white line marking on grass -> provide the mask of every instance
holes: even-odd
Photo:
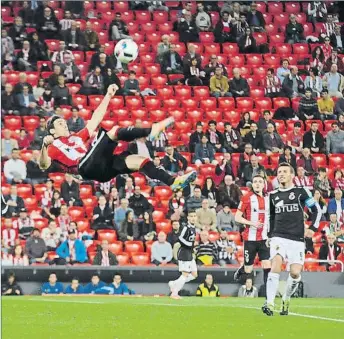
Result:
[[[37,299],[31,298],[27,300],[33,301],[44,302],[51,302],[66,303],[70,303],[87,304],[104,304],[104,302],[97,301],[93,301],[75,300],[66,300],[48,299]],[[22,299],[21,300],[25,300],[23,299]],[[21,299],[17,299],[19,300]]]

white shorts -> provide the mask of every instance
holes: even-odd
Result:
[[[197,272],[197,266],[195,261],[194,259],[191,261],[182,261],[180,260],[178,261],[179,269],[180,272],[189,272],[189,273],[193,272]]]
[[[303,265],[305,260],[305,246],[304,242],[296,241],[279,237],[272,237],[270,244],[270,260],[274,258],[278,253],[288,265],[288,268],[292,264],[298,264]]]

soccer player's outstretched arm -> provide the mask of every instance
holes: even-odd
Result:
[[[301,197],[301,201],[303,201],[305,206],[307,206],[311,211],[311,224],[309,227],[310,231],[316,232],[319,226],[320,220],[321,222],[322,212],[319,204],[316,204],[314,199],[311,193],[307,188],[303,188],[302,196]]]
[[[88,122],[86,126],[89,132],[89,133],[91,137],[96,130],[103,119],[107,111],[107,108],[109,104],[110,100],[115,94],[118,89],[118,85],[113,84],[108,87],[107,93],[100,104],[96,109],[93,114],[91,119]]]
[[[44,137],[40,155],[39,160],[39,165],[40,169],[45,170],[46,170],[50,167],[51,163],[51,159],[48,154],[48,146],[54,141],[54,137],[50,135]]]

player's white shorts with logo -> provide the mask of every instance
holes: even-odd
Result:
[[[182,261],[180,260],[178,261],[179,269],[180,272],[193,272],[197,271],[197,266],[195,261],[194,259],[191,261]]]
[[[304,242],[296,241],[279,237],[272,237],[270,243],[270,259],[274,258],[278,254],[282,256],[285,262],[287,262],[288,266],[292,264],[299,264],[303,265],[305,258],[305,246]]]

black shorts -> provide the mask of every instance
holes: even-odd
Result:
[[[79,162],[78,170],[83,179],[90,180],[95,180],[101,182],[107,182],[114,178],[120,174],[128,174],[133,172],[127,166],[125,160],[130,153],[125,152],[115,155],[113,153],[118,144],[117,142],[110,139],[104,129],[101,129],[98,134],[96,139],[93,142],[91,146],[83,158]]]
[[[263,241],[244,241],[244,265],[246,266],[250,266],[254,264],[254,261],[257,253],[260,261],[265,260],[269,260],[270,256],[270,251],[268,247],[266,245],[266,240],[261,240]]]

